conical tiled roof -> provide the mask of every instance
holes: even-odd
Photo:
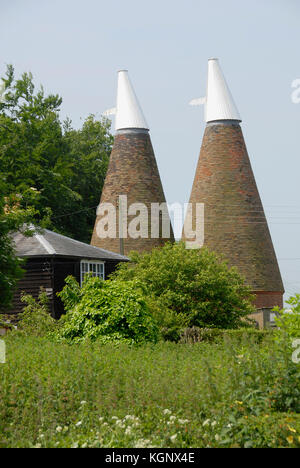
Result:
[[[257,307],[269,307],[282,304],[282,295],[284,290],[280,273],[265,215],[257,187],[240,125],[236,108],[224,118],[224,114],[216,110],[210,109],[209,95],[207,100],[208,108],[208,122],[204,135],[190,199],[191,204],[204,203],[204,244],[212,250],[224,255],[232,266],[236,266],[244,276],[247,283],[257,295]],[[215,119],[219,114],[221,119]],[[184,234],[183,240],[188,240]]]
[[[118,86],[116,114],[116,133],[107,174],[104,185],[99,206],[108,203],[112,204],[116,211],[117,226],[116,234],[113,238],[100,236],[97,227],[103,218],[103,214],[97,215],[91,244],[109,250],[127,255],[131,250],[148,251],[155,247],[161,246],[167,241],[174,241],[173,233],[168,212],[155,216],[151,220],[151,212],[152,204],[162,204],[166,202],[156,161],[146,121],[126,72],[122,71],[118,75]],[[147,221],[147,233],[143,233],[142,237],[132,238],[128,230],[124,228],[126,232],[122,232],[119,227],[119,219],[126,217],[127,226],[136,218],[136,214],[126,216],[127,209],[120,210],[120,196],[127,196],[127,208],[136,203],[143,203],[148,212]],[[170,236],[166,236],[162,229],[162,220],[170,226]],[[155,223],[158,227],[158,234],[153,238],[151,229]],[[120,236],[124,238],[120,242]],[[143,212],[144,220],[146,216]]]

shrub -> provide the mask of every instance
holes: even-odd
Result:
[[[205,248],[198,250],[186,249],[184,243],[171,244],[167,243],[161,248],[153,249],[151,253],[131,253],[131,263],[122,264],[112,276],[112,278],[124,280],[137,280],[145,286],[147,297],[153,298],[162,310],[168,310],[185,318],[186,326],[195,326],[209,328],[237,328],[245,322],[245,317],[254,311],[250,289],[245,285],[244,280],[235,268],[229,268],[226,262],[216,254]]]
[[[40,337],[45,336],[55,331],[57,324],[57,322],[51,317],[49,309],[49,300],[47,296],[42,287],[37,301],[30,295],[26,294],[22,294],[21,301],[26,304],[22,313],[19,315],[18,330],[27,335],[40,336]]]
[[[169,309],[162,304],[160,300],[152,296],[149,297],[145,296],[146,301],[149,308],[153,317],[158,325],[160,331],[160,335],[163,340],[167,341],[178,342],[180,339],[183,330],[188,324],[188,317],[181,313],[177,313]]]
[[[158,337],[158,330],[154,320],[150,313],[141,289],[137,283],[133,281],[128,282],[120,281],[104,281],[98,278],[86,277],[81,289],[74,278],[68,277],[66,281],[66,285],[62,292],[58,294],[65,306],[67,313],[63,320],[63,324],[57,335],[61,339],[65,339],[71,342],[79,342],[87,339],[98,340],[103,343],[113,341],[117,342],[140,343],[148,341],[156,341]]]
[[[277,312],[277,317],[275,319],[276,324],[279,329],[279,334],[277,331],[277,336],[283,333],[288,338],[300,338],[300,294],[296,294],[294,297],[290,297],[287,303],[291,306],[290,311],[286,311],[286,309],[279,309],[279,307],[276,307],[273,309],[276,314]]]

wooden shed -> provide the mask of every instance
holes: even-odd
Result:
[[[95,276],[105,279],[115,270],[118,263],[129,261],[127,257],[96,247],[77,241],[67,237],[45,229],[40,233],[36,232],[32,237],[27,237],[20,233],[13,234],[13,238],[18,256],[27,260],[23,267],[25,274],[19,283],[13,299],[13,306],[10,312],[12,322],[17,320],[17,316],[22,310],[24,306],[20,299],[22,292],[30,294],[37,299],[42,286],[49,297],[51,314],[55,318],[59,318],[64,312],[63,304],[56,294],[63,289],[66,276],[73,275],[81,284],[86,273],[91,273]]]

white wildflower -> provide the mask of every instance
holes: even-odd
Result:
[[[134,420],[139,419],[139,418],[133,415],[127,415],[123,418],[126,420]]]
[[[116,420],[116,425],[120,427],[121,428],[125,428],[125,426],[122,420]]]
[[[210,423],[210,419],[206,419],[203,423],[203,427],[209,424]]]
[[[165,409],[163,412],[163,414],[168,415],[168,414],[172,414],[172,413],[169,409]]]
[[[220,437],[217,433],[215,436],[215,440],[218,441],[220,440]]]
[[[134,448],[149,448],[149,444],[151,444],[151,441],[147,439],[139,439],[135,444]]]
[[[62,432],[63,428],[61,426],[57,426],[56,428],[56,432]]]
[[[170,439],[173,443],[176,439],[177,437],[177,434],[175,434],[171,436]]]
[[[211,424],[212,428],[213,427],[218,423],[215,421],[213,421]]]
[[[81,405],[86,405],[87,403],[87,402],[83,400],[83,401],[80,402]]]
[[[78,421],[75,425],[76,427],[80,427],[82,425],[82,421]]]

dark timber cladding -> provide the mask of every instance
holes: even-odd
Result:
[[[116,207],[117,219],[117,235],[115,239],[105,238],[99,238],[97,231],[97,226],[100,216],[97,216],[93,235],[91,243],[92,245],[116,252],[120,252],[119,227],[119,212],[118,199],[119,195],[127,195],[128,208],[133,203],[141,203],[145,204],[148,210],[148,238],[141,238],[135,239],[127,237],[123,240],[124,254],[127,255],[131,250],[144,251],[148,251],[155,247],[161,246],[168,240],[174,241],[172,227],[170,226],[171,238],[163,238],[161,234],[161,226],[159,232],[159,238],[151,238],[151,203],[165,203],[166,201],[151,141],[148,131],[138,130],[125,130],[119,132],[115,135],[115,139],[108,170],[102,194],[100,203],[110,202]],[[128,223],[137,216],[137,214],[128,217]],[[162,217],[158,220],[161,225]],[[167,222],[170,222],[168,216]]]
[[[275,305],[282,306],[282,298],[284,289],[268,226],[248,155],[241,128],[237,121],[209,122],[205,131],[194,181],[190,198],[191,203],[201,202],[205,204],[205,245],[211,249],[225,256],[228,260],[230,265],[237,267],[256,294],[256,304],[258,308],[271,307]]]
[[[37,300],[41,287],[47,293],[50,301],[51,314],[54,315],[53,310],[53,302],[52,298],[53,284],[53,265],[50,258],[42,261],[27,261],[24,267],[25,269],[25,274],[18,284],[18,289],[13,296],[12,309],[7,313],[12,316],[12,318],[17,316],[22,311],[26,304],[21,301],[21,294],[24,293],[31,295]]]
[[[129,260],[125,257],[112,252],[94,247],[45,229],[37,231],[32,227],[33,235],[29,238],[18,232],[11,235],[15,245],[15,249],[18,256],[26,261],[22,266],[24,270],[24,276],[19,282],[14,294],[13,302],[11,310],[6,313],[10,316],[12,321],[18,321],[18,315],[23,309],[25,305],[20,299],[23,293],[32,295],[36,299],[38,298],[41,288],[45,291],[48,297],[51,315],[55,318],[59,318],[64,312],[64,307],[57,293],[61,291],[65,285],[66,276],[73,275],[80,284],[81,280],[82,264],[89,262],[92,266],[100,263],[103,265],[104,277],[103,279],[107,279],[111,273],[115,270],[119,262]]]

